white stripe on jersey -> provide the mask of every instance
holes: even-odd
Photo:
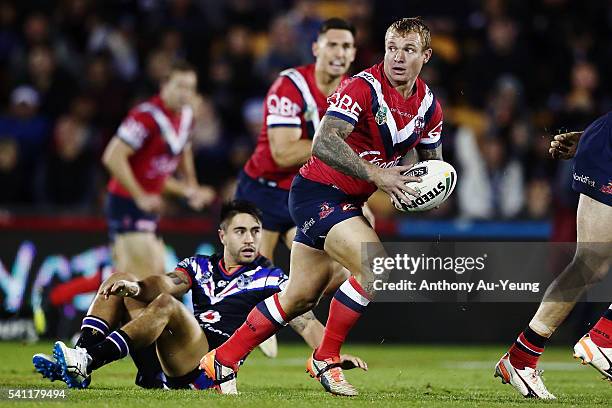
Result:
[[[351,118],[354,122],[358,122],[358,116],[357,116],[349,111],[344,109],[338,108],[332,105],[330,105],[327,110],[327,112],[336,112],[347,117]]]
[[[177,155],[181,152],[188,140],[191,128],[193,117],[193,111],[189,105],[184,105],[181,111],[181,117],[178,134],[175,130],[165,113],[158,107],[150,103],[146,102],[140,105],[139,110],[141,111],[150,113],[160,128],[162,136],[169,146],[174,154]]]
[[[266,126],[280,126],[284,125],[295,126],[301,126],[301,121],[299,117],[292,117],[276,115],[267,115],[266,122]]]
[[[131,117],[128,117],[120,126],[117,131],[117,136],[123,141],[135,150],[137,150],[141,148],[144,141],[148,135],[148,131],[142,123]]]
[[[401,143],[410,137],[414,132],[415,126],[418,118],[424,118],[425,114],[432,104],[434,99],[433,94],[425,83],[425,95],[418,109],[417,113],[405,127],[398,131],[396,122],[384,98],[380,82],[372,75],[364,71],[354,76],[362,78],[372,85],[376,93],[379,105],[381,107],[385,108],[386,112],[386,122],[392,136],[394,145]],[[343,111],[342,113],[347,113]]]
[[[306,121],[311,121],[315,129],[317,129],[320,121],[317,105],[314,98],[311,93],[306,80],[298,70],[291,68],[281,72],[280,75],[288,77],[299,89],[304,99],[305,106],[304,113],[304,117]]]

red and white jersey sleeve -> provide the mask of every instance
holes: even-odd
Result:
[[[119,126],[117,133],[118,138],[127,144],[136,151],[141,149],[147,139],[157,131],[157,127],[149,114],[138,110],[132,110]]]
[[[289,78],[283,76],[279,76],[270,89],[266,97],[265,110],[265,123],[268,128],[279,127],[302,127],[302,113],[304,102],[303,98],[299,91]]]
[[[367,84],[361,79],[353,77],[342,82],[334,93],[328,98],[329,106],[325,115],[336,117],[344,120],[355,126],[366,111],[370,109],[371,99],[370,91]]]

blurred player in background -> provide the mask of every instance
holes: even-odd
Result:
[[[418,18],[404,18],[392,24],[386,32],[384,61],[356,75],[341,85],[331,98],[330,106],[317,130],[312,147],[312,156],[295,178],[290,191],[289,206],[293,220],[298,229],[291,252],[290,279],[286,290],[258,304],[249,315],[246,321],[225,344],[205,355],[200,363],[208,375],[223,382],[221,392],[236,393],[235,372],[241,359],[260,343],[276,332],[291,319],[314,307],[333,276],[333,265],[336,261],[347,268],[353,275],[340,286],[332,300],[323,340],[307,363],[308,372],[319,380],[326,390],[335,394],[349,396],[357,395],[357,391],[344,377],[339,361],[340,349],[348,333],[364,311],[374,295],[374,276],[370,268],[372,256],[384,256],[384,250],[376,233],[363,216],[361,206],[377,188],[387,193],[398,206],[400,198],[406,194],[419,195],[404,184],[421,178],[402,175],[410,167],[398,165],[403,156],[416,147],[421,160],[442,158],[441,145],[442,110],[433,93],[418,76],[424,64],[428,62],[432,54],[429,28]],[[371,247],[363,253],[362,243],[370,243]]]
[[[157,224],[163,205],[162,193],[184,198],[193,209],[199,210],[214,199],[214,190],[198,185],[195,173],[190,138],[194,117],[192,104],[196,103],[197,76],[193,67],[185,62],[177,61],[172,66],[167,77],[160,85],[160,93],[133,108],[128,114],[107,146],[103,156],[103,163],[110,173],[106,206],[109,234],[111,241],[114,267],[116,271],[128,273],[139,279],[164,273],[165,259],[165,247],[162,241],[156,234]],[[146,387],[160,385],[159,381],[146,378],[148,373],[159,372],[159,366],[148,362],[156,360],[153,347],[147,352],[133,356],[140,372],[136,382]],[[181,179],[172,176],[178,168]]]
[[[340,18],[332,18],[322,22],[317,39],[312,45],[312,52],[315,58],[314,64],[284,70],[268,91],[265,101],[265,123],[262,127],[255,151],[240,174],[235,198],[253,201],[263,213],[263,226],[261,254],[274,262],[274,251],[280,238],[289,249],[296,233],[296,226],[290,215],[288,205],[289,190],[292,182],[299,169],[311,156],[312,139],[323,115],[329,105],[328,98],[346,76],[347,71],[354,60],[356,51],[354,41],[355,27]],[[276,337],[272,336],[259,346],[269,358],[277,355]],[[349,276],[347,271],[337,264],[337,279],[329,284],[333,292]],[[370,211],[366,208],[370,222],[374,222]]]
[[[70,388],[85,388],[90,384],[92,371],[126,356],[130,351],[153,344],[157,349],[166,377],[164,382],[168,388],[206,389],[216,386],[198,366],[203,350],[219,346],[244,322],[252,307],[285,287],[287,278],[283,271],[273,266],[269,260],[259,254],[262,227],[260,211],[252,204],[241,200],[225,204],[221,211],[219,237],[224,247],[223,254],[209,256],[197,255],[181,261],[174,271],[166,275],[155,275],[139,280],[128,274],[117,273],[102,285],[88,316],[83,321],[83,328],[77,347],[73,349],[58,341],[53,349],[57,360],[41,354],[34,355],[33,361],[37,370],[47,378],[65,381]],[[312,312],[308,312],[289,323],[314,349],[323,338],[323,327]],[[344,354],[341,364],[346,368],[358,367],[367,370],[367,365],[361,359]],[[179,300],[188,290],[192,290],[193,314]]]
[[[200,209],[211,201],[215,193],[209,188],[198,185],[195,173],[190,141],[190,135],[193,124],[193,105],[196,100],[197,77],[194,68],[184,62],[175,62],[167,78],[161,85],[159,94],[133,108],[107,146],[103,156],[103,163],[111,175],[108,187],[107,208],[108,226],[112,244],[114,266],[117,271],[128,272],[139,278],[163,273],[165,248],[162,241],[156,235],[157,224],[163,205],[162,194],[171,194],[185,199],[193,209]],[[180,179],[172,176],[178,168],[181,175]]]
[[[350,23],[338,18],[331,18],[322,23],[316,43],[311,44],[316,63],[284,70],[268,91],[265,101],[265,123],[262,127],[255,150],[240,175],[235,198],[253,201],[263,213],[262,254],[273,261],[274,250],[280,238],[290,248],[296,232],[296,227],[289,212],[288,203],[289,190],[292,182],[299,169],[311,156],[312,139],[321,119],[329,104],[328,98],[344,78],[355,57],[355,47],[354,43],[355,29]]]
[[[548,288],[538,309],[528,326],[519,336],[511,348],[496,365],[495,376],[500,376],[503,383],[510,383],[525,397],[555,399],[554,395],[547,390],[541,378],[541,370],[535,369],[547,341],[567,317],[586,290],[606,276],[612,263],[612,111],[596,120],[583,132],[573,132],[555,136],[549,151],[554,158],[570,159],[574,157],[573,189],[580,194],[577,216],[577,248],[573,260]],[[582,337],[574,347],[574,357],[582,359],[584,364],[590,364],[608,379],[612,381],[612,305],[589,332]]]

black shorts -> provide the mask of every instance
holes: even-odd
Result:
[[[333,226],[349,218],[363,215],[362,206],[365,198],[350,196],[336,188],[306,179],[298,174],[293,181],[289,196],[289,206],[292,218],[297,227],[297,231],[294,241],[302,243],[313,248],[322,250],[328,232]]]
[[[276,231],[282,233],[287,231],[295,226],[289,212],[288,205],[288,201],[289,191],[271,185],[271,183],[265,180],[255,180],[242,171],[239,176],[235,199],[245,200],[253,203],[262,213],[263,228],[270,231]]]
[[[574,159],[573,176],[573,181],[572,186],[575,191],[586,195],[608,206],[612,206],[612,111],[594,121],[584,132],[580,139]]]
[[[105,207],[105,211],[107,219],[108,229],[110,239],[112,243],[116,235],[128,232],[149,232],[156,233],[159,219],[159,216],[142,211],[135,203],[132,199],[116,195],[111,193],[107,193]]]

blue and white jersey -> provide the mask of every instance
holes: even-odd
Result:
[[[187,272],[191,279],[192,300],[195,318],[205,332],[211,349],[217,347],[229,338],[245,321],[248,314],[255,305],[281,290],[286,284],[288,278],[281,269],[277,268],[266,257],[258,256],[253,263],[244,265],[232,274],[228,274],[222,262],[222,256],[218,255],[207,256],[197,255],[185,259],[178,264],[176,269],[183,270]]]

